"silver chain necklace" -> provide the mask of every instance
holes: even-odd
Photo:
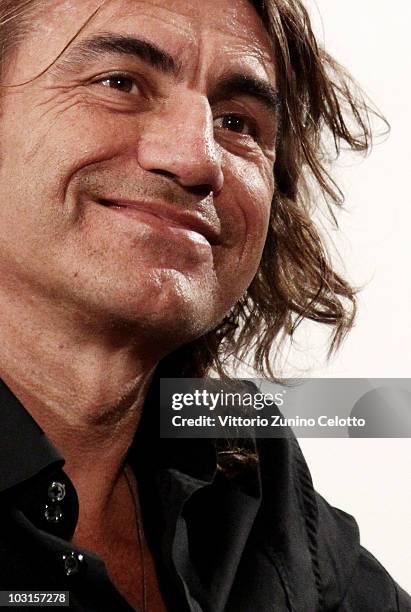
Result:
[[[136,482],[131,467],[125,464],[124,469],[124,474],[133,502],[135,513],[136,524],[137,528],[138,542],[140,550],[140,555],[142,579],[143,612],[147,612],[148,609],[147,604],[147,588],[146,573],[144,551],[143,545],[144,541],[142,525],[142,521],[141,510]]]

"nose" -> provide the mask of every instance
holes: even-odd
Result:
[[[168,176],[184,187],[209,194],[211,191],[217,193],[222,189],[224,180],[220,147],[214,140],[213,119],[211,110],[206,98],[193,94],[167,101],[160,112],[146,121],[139,140],[138,153],[138,160],[141,167],[146,170]]]

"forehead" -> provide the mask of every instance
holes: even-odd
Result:
[[[37,62],[44,54],[43,63],[50,61],[52,55],[57,56],[65,45],[71,41],[81,29],[78,38],[102,31],[133,35],[159,42],[166,51],[179,58],[183,64],[192,65],[203,63],[215,64],[217,59],[219,67],[235,63],[249,63],[258,72],[263,72],[273,80],[275,75],[273,52],[268,34],[260,18],[249,0],[55,0],[47,6],[43,6],[35,20],[35,36],[28,43],[27,56],[37,57]],[[49,44],[44,45],[45,36]]]

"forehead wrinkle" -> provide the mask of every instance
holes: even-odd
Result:
[[[244,39],[245,44],[240,44],[236,38],[235,44],[230,47],[229,52],[231,54],[239,54],[242,58],[251,60],[255,63],[256,61],[267,72],[275,70],[275,63],[274,54],[264,49],[254,41],[251,42]]]
[[[141,5],[144,9],[138,15],[146,18],[158,20],[168,26],[175,26],[189,38],[193,38],[192,33],[192,28],[187,22],[189,19],[189,14],[185,15],[180,12],[182,11],[175,11],[154,2],[149,2],[142,0],[135,0],[133,7]],[[136,17],[135,12],[130,8],[121,14],[120,19],[128,18],[132,22]],[[119,11],[124,11],[124,7],[120,5],[116,7],[114,5],[111,17],[116,16],[113,14]],[[106,0],[113,5],[118,4],[118,0]],[[157,10],[154,16],[152,11],[153,5]],[[184,19],[178,19],[183,16]],[[109,25],[113,25],[111,21]],[[165,12],[165,15],[160,14]]]
[[[275,63],[272,57],[268,62],[266,57],[260,53],[258,49],[246,49],[240,46],[241,47],[230,48],[224,51],[223,52],[226,58],[225,66],[220,64],[221,71],[224,71],[226,67],[230,69],[239,70],[255,73],[255,75],[261,78],[265,78],[273,84],[276,82],[276,76]]]

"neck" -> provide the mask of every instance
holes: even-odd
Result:
[[[76,321],[63,316],[64,312],[44,311],[38,303],[32,318],[28,304],[15,304],[7,313],[7,302],[0,300],[3,314],[0,324],[1,347],[0,352],[0,375],[66,460],[65,470],[74,483],[79,496],[81,512],[102,517],[115,492],[127,452],[137,428],[145,398],[155,367],[162,356],[153,354],[148,347],[138,343],[138,334],[129,329],[120,331],[107,326],[108,331],[98,333],[89,325],[75,325]]]

